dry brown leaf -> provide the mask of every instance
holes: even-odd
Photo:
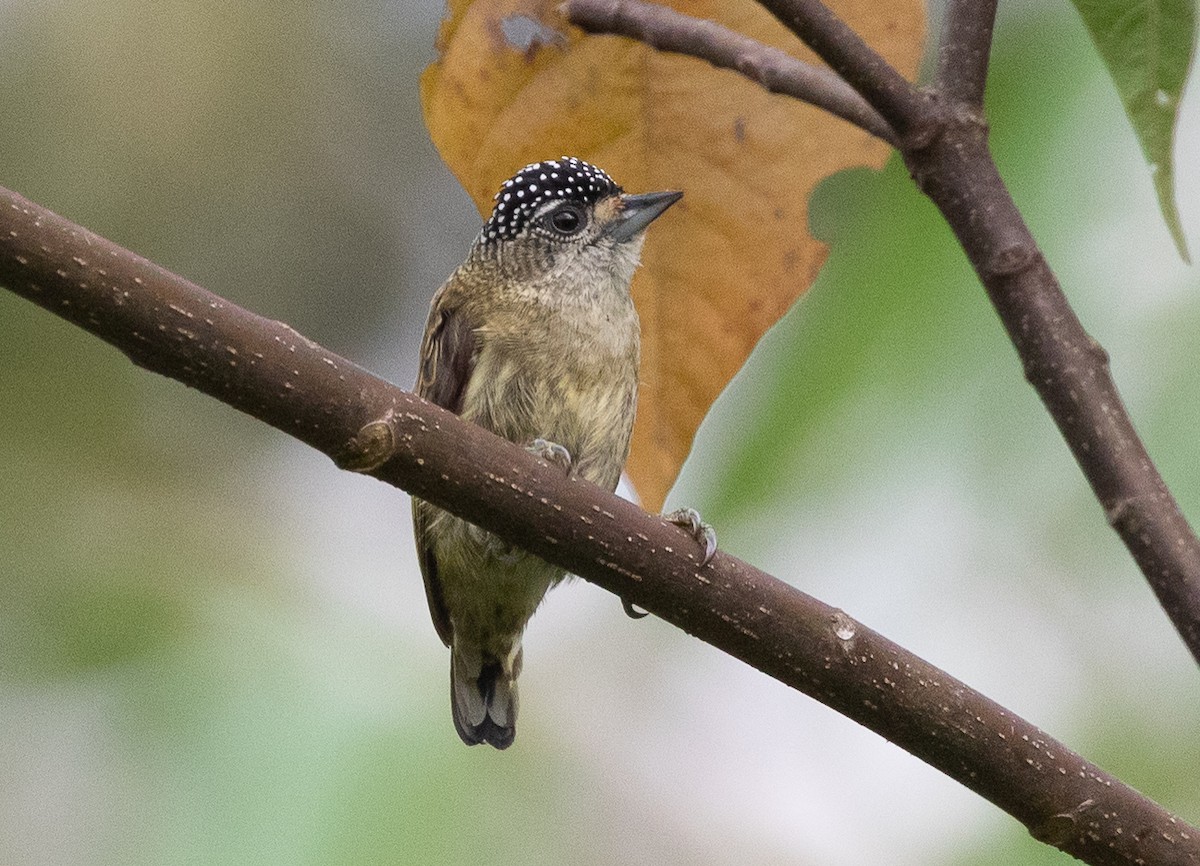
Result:
[[[696,430],[714,399],[742,365],[756,343],[813,281],[826,256],[825,246],[807,235],[807,200],[822,178],[850,166],[882,166],[889,148],[851,125],[789,98],[768,93],[739,76],[694,59],[660,53],[624,38],[587,36],[565,24],[553,0],[450,0],[450,13],[438,37],[439,58],[422,77],[422,103],[433,142],[485,215],[497,188],[523,164],[571,154],[603,167],[630,193],[682,188],[686,197],[650,230],[633,292],[642,321],[643,355],[638,415],[627,473],[647,509],[659,509],[688,453]],[[874,47],[910,77],[918,66],[924,34],[923,0],[843,0],[830,5]],[[813,55],[756,3],[746,0],[678,0],[667,4],[690,15],[711,19],[812,62]],[[539,29],[524,51],[509,43],[528,39],[533,21]]]

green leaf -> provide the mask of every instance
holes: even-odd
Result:
[[[1190,262],[1175,201],[1173,162],[1173,141],[1180,98],[1191,65],[1195,42],[1195,0],[1073,0],[1114,81],[1151,169],[1162,213],[1183,259]]]

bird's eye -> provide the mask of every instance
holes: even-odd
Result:
[[[556,210],[549,216],[549,224],[557,232],[563,235],[573,235],[582,230],[586,223],[586,217],[582,210],[574,206],[567,205]]]

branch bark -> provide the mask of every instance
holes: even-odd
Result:
[[[975,99],[985,83],[979,65],[987,58],[994,4],[988,0],[957,2],[945,36],[962,44],[942,46],[942,57],[972,58],[964,80],[942,91],[921,92],[908,83],[819,0],[760,0],[871,103],[900,135],[902,155],[917,185],[938,206],[964,249],[1018,352],[1026,374],[1059,428],[1112,525],[1129,550],[1193,657],[1200,663],[1200,543],[1140,440],[1111,376],[1106,352],[1083,328],[1005,186],[988,149],[986,122]],[[564,8],[573,22],[579,2],[638,6],[645,31],[654,32],[661,7],[635,0],[568,0]],[[942,70],[938,80],[945,81],[951,73]]]
[[[921,189],[939,206],[967,254],[1022,361],[1026,377],[1041,397],[1089,482],[1108,519],[1136,561],[1193,657],[1200,661],[1200,543],[1143,445],[1111,376],[1107,353],[1084,329],[1006,189],[987,148],[985,127],[976,115],[954,113],[951,106],[942,116],[941,130],[926,147],[905,152],[906,163]]]
[[[946,9],[942,35],[939,46],[935,88],[945,99],[982,108],[998,0],[950,0]]]
[[[875,51],[852,29],[819,0],[758,0],[761,4],[819,55],[834,71],[864,97],[904,139],[911,121],[920,115],[920,105],[924,97],[913,89],[906,79]]]
[[[361,471],[420,496],[574,572],[863,724],[987,798],[1025,824],[1036,837],[1092,863],[1200,863],[1200,832],[1012,713],[844,614],[733,557],[719,552],[709,567],[698,568],[702,553],[694,539],[673,525],[529,455],[525,450],[395,387],[278,323],[249,312],[6,190],[0,190],[0,284],[114,345],[140,366],[192,386],[319,449],[345,468]]]

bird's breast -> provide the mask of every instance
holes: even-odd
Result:
[[[480,332],[480,349],[464,402],[463,416],[521,445],[541,437],[561,444],[572,454],[578,474],[610,489],[615,486],[627,455],[635,411],[638,370],[638,324],[635,316],[622,321],[589,322],[587,327],[552,316],[540,321],[526,319],[521,328],[489,327]]]

